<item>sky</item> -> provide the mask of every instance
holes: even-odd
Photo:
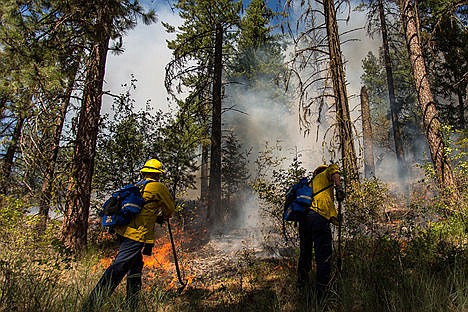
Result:
[[[165,66],[171,60],[171,52],[167,47],[166,40],[172,39],[170,35],[166,33],[164,28],[160,22],[168,22],[174,25],[179,25],[181,21],[177,14],[171,11],[168,5],[152,5],[155,9],[159,20],[155,23],[147,26],[140,22],[135,29],[129,31],[124,38],[123,47],[124,53],[117,55],[109,53],[106,68],[104,90],[119,94],[122,90],[121,85],[130,81],[132,74],[137,80],[137,89],[133,95],[138,106],[142,107],[147,100],[151,100],[151,104],[157,109],[161,109],[167,111],[169,103],[166,90],[164,86]],[[112,101],[111,97],[103,97],[103,112],[108,111]]]

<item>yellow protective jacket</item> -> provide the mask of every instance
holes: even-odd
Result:
[[[330,185],[332,186],[314,196],[310,209],[315,211],[324,217],[328,220],[334,223],[337,219],[337,212],[334,203],[334,191],[333,184],[332,175],[336,173],[340,173],[339,167],[335,164],[332,164],[323,171],[315,176],[309,186],[311,186],[314,194],[325,188]]]
[[[150,244],[154,244],[154,232],[155,222],[158,215],[162,215],[166,219],[172,216],[175,210],[174,202],[167,187],[163,183],[150,179],[145,179],[150,181],[144,187],[142,195],[146,202],[139,214],[134,217],[128,225],[115,227],[115,232],[122,236],[136,241]]]

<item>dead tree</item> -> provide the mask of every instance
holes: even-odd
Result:
[[[295,25],[303,23],[308,26],[296,36],[296,31],[292,30],[288,22],[287,26],[295,44],[294,56],[290,62],[290,75],[287,81],[287,85],[293,85],[290,81],[297,85],[299,97],[299,126],[308,135],[310,124],[310,118],[313,112],[313,108],[318,108],[317,123],[320,124],[322,111],[331,97],[335,110],[335,135],[332,140],[330,153],[334,154],[338,148],[332,144],[337,140],[340,146],[345,181],[350,188],[359,187],[359,174],[357,166],[357,158],[354,144],[353,125],[351,120],[340,42],[334,2],[330,0],[321,2],[317,1],[316,4],[323,4],[323,12],[313,6],[312,2],[300,3],[306,8]]]
[[[345,180],[350,186],[359,181],[359,175],[357,167],[357,159],[353,139],[353,130],[350,115],[348,99],[341,51],[336,16],[336,12],[333,0],[326,0],[323,2],[328,41],[330,63],[330,67],[336,104],[336,114],[339,130],[343,165]]]

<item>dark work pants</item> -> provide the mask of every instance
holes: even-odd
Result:
[[[105,299],[109,297],[125,276],[127,274],[127,294],[126,299],[130,307],[136,307],[138,300],[138,296],[142,284],[141,280],[143,264],[143,260],[141,251],[144,246],[144,243],[135,241],[124,237],[119,237],[120,241],[120,245],[119,250],[112,264],[108,267],[99,281],[91,293],[83,308],[84,311],[90,311],[99,310],[99,307]]]
[[[316,290],[318,296],[322,296],[324,293],[329,282],[331,269],[332,243],[332,236],[329,223],[324,217],[311,210],[299,221],[300,253],[298,264],[298,283],[300,286],[308,283],[308,275],[311,270],[312,262],[312,246],[314,249],[317,271],[316,278]]]

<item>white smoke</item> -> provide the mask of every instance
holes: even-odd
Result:
[[[140,22],[135,29],[129,31],[127,35],[123,38],[123,45],[124,53],[116,55],[109,52],[106,67],[104,91],[108,91],[114,94],[119,94],[122,90],[121,85],[130,81],[132,74],[137,80],[137,88],[135,92],[132,96],[136,101],[136,105],[138,109],[143,108],[146,102],[150,99],[152,107],[165,111],[169,110],[170,105],[164,83],[165,73],[165,67],[171,59],[172,55],[172,51],[168,49],[166,40],[170,40],[174,39],[174,34],[168,34],[162,24],[162,22],[167,22],[172,25],[176,26],[181,25],[182,22],[179,16],[166,5],[159,4],[156,8],[156,12],[158,19],[156,23],[149,25],[145,25]],[[104,95],[102,111],[105,113],[110,111],[110,107],[112,103],[112,98]]]

